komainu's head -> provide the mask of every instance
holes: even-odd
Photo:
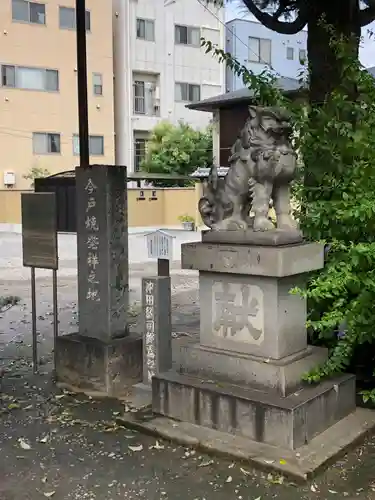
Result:
[[[282,108],[270,107],[248,106],[250,118],[249,121],[249,125],[255,133],[257,128],[261,130],[268,138],[277,141],[281,138],[289,138],[292,132],[292,128],[290,118],[288,111]]]

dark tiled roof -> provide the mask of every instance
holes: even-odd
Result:
[[[216,109],[224,108],[237,103],[243,102],[244,103],[253,101],[254,93],[250,88],[243,88],[235,91],[222,94],[197,102],[189,104],[186,107],[190,109],[211,112]],[[287,77],[281,77],[276,80],[276,85],[287,94],[291,94],[296,92],[302,88],[298,80]],[[366,68],[368,72],[375,77],[375,67]]]
[[[190,177],[197,178],[207,178],[210,172],[211,168],[212,167],[198,167],[191,175],[190,173]],[[225,177],[228,171],[229,167],[218,166],[217,168],[218,172],[218,177]]]
[[[247,88],[243,88],[235,91],[226,93],[216,96],[197,102],[189,104],[185,107],[195,110],[207,111],[211,112],[215,109],[223,108],[238,102],[252,102],[255,92]],[[298,80],[287,77],[280,77],[276,82],[276,86],[287,93],[292,93],[298,91],[300,88],[300,84]]]

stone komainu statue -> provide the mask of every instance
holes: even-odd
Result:
[[[291,216],[290,195],[290,184],[295,174],[297,162],[297,157],[291,145],[291,136],[292,130],[290,119],[284,109],[249,106],[249,112],[250,116],[232,148],[228,173],[224,179],[218,179],[216,166],[212,167],[207,181],[204,186],[203,196],[199,202],[199,209],[203,222],[213,230],[244,230],[251,228],[255,231],[266,231],[274,228],[272,221],[268,218],[269,206],[272,199],[277,219],[277,228],[288,231],[297,229],[297,225]],[[251,211],[254,217],[249,217]]]

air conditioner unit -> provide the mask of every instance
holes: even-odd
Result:
[[[15,185],[16,181],[16,176],[14,171],[5,171],[3,175],[3,182],[6,187],[12,187]]]

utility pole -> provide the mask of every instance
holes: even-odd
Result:
[[[78,96],[79,135],[80,161],[80,167],[87,167],[90,165],[89,152],[89,137],[88,114],[87,80],[87,58],[86,35],[86,4],[85,0],[76,0],[76,31],[77,53],[77,74]]]

